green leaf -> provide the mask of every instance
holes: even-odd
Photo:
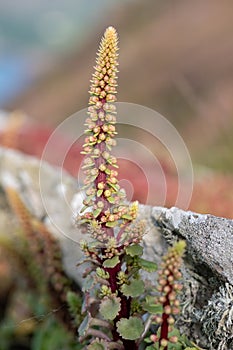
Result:
[[[179,342],[181,342],[185,350],[205,350],[201,348],[196,345],[196,344],[189,340],[185,334],[184,334],[180,336],[179,337]]]
[[[81,210],[80,209],[80,214],[84,212],[87,208],[90,208],[87,206],[83,206]]]
[[[151,314],[162,314],[163,310],[163,306],[161,304],[157,304],[153,301],[155,301],[155,297],[151,296],[147,296],[145,301],[142,305],[143,309]]]
[[[106,226],[109,227],[115,227],[117,225],[117,221],[112,221],[114,222],[106,222]]]
[[[107,149],[110,151],[112,150],[112,147],[110,145],[106,144]]]
[[[144,292],[145,288],[144,283],[142,280],[137,280],[135,279],[131,281],[129,285],[125,284],[122,285],[121,288],[122,293],[126,296],[135,297],[139,296]]]
[[[89,164],[83,165],[82,168],[84,170],[88,168],[94,167],[92,166],[96,164],[95,163],[91,163]]]
[[[163,310],[162,305],[158,304],[150,304],[152,305],[147,304],[143,304],[142,306],[144,310],[150,313],[151,314],[162,314]]]
[[[138,339],[141,335],[143,332],[144,328],[142,320],[136,317],[130,317],[129,319],[123,318],[119,319],[121,320],[117,322],[117,330],[121,337],[125,339],[134,340]]]
[[[93,183],[97,177],[99,175],[97,174],[92,176],[91,176],[88,178],[89,182],[89,183]]]
[[[102,243],[98,241],[90,241],[92,242],[88,242],[88,248],[90,251],[94,251],[97,249],[95,248],[100,248],[102,247]]]
[[[168,350],[182,350],[184,349],[182,344],[178,342],[179,343],[169,343],[168,346]],[[189,348],[185,348],[185,350],[189,349],[190,350],[196,350],[195,348],[193,349]]]
[[[108,279],[109,277],[109,273],[107,272],[103,269],[99,267],[98,268],[97,266],[96,271],[97,276],[103,279]]]
[[[99,310],[101,315],[103,316],[105,320],[114,320],[119,313],[121,306],[120,298],[119,298],[112,296],[110,297],[104,297],[101,302]]]
[[[107,199],[109,203],[114,204],[115,202],[115,198],[113,197],[108,197]]]
[[[129,245],[131,246],[126,247],[126,253],[132,257],[137,256],[141,256],[143,253],[143,247],[139,246],[141,245],[135,244],[133,245]]]
[[[82,287],[82,291],[85,292],[89,290],[93,287],[94,283],[94,280],[92,275],[90,274],[84,279]]]
[[[103,191],[104,190],[100,189],[97,191],[97,197],[100,197],[102,195]]]
[[[157,270],[157,264],[151,261],[146,260],[141,258],[140,257],[138,262],[141,268],[146,271],[149,272],[153,272]]]
[[[133,217],[132,216],[128,214],[124,214],[123,216],[122,214],[122,218],[128,220],[133,220]]]
[[[172,336],[177,336],[180,340],[181,338],[181,336],[179,330],[177,328],[173,328],[171,332],[169,332],[169,337]],[[191,345],[189,344],[184,344],[187,345]]]
[[[107,343],[106,345],[101,341],[95,341],[92,343],[88,346],[87,345],[87,350],[104,350],[108,349],[107,347]]]
[[[114,268],[120,261],[119,256],[114,256],[113,258],[105,260],[103,263],[103,266],[106,268]]]
[[[113,184],[109,182],[108,181],[108,185],[113,188],[116,192],[119,190],[119,185],[117,184]]]
[[[147,337],[143,339],[143,342],[149,344],[153,343],[152,342],[150,338],[151,337]],[[148,349],[148,347],[145,348]]]
[[[102,210],[101,208],[97,208],[97,209],[93,211],[93,214],[94,218],[98,217],[99,213],[100,214]]]
[[[86,333],[90,326],[91,318],[89,314],[83,319],[83,320],[78,329],[78,332],[80,337],[85,336]]]

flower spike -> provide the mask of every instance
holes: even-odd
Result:
[[[131,208],[122,201],[125,199],[125,194],[118,184],[117,160],[111,153],[112,146],[116,145],[115,137],[117,133],[115,128],[116,118],[116,98],[118,55],[118,38],[116,30],[112,27],[108,27],[105,32],[100,44],[96,62],[95,71],[92,76],[88,111],[89,116],[86,120],[86,124],[87,128],[85,132],[86,136],[82,154],[86,155],[82,168],[86,176],[84,184],[86,191],[86,197],[83,202],[83,206],[80,217],[82,223],[89,222],[91,235],[96,239],[105,241],[110,237],[114,237],[114,226],[124,228],[136,217],[137,207],[135,203]]]

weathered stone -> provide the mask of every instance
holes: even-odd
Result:
[[[151,217],[154,221],[154,224],[158,226],[162,236],[169,242],[179,239],[185,239],[187,244],[185,263],[183,267],[184,285],[184,289],[181,297],[182,301],[182,314],[178,322],[180,330],[194,340],[198,344],[207,349],[216,350],[233,350],[233,241],[233,220],[221,218],[210,215],[204,215],[185,211],[175,208],[168,209],[164,208],[154,207],[151,211]]]
[[[191,212],[186,212],[176,208],[169,209],[156,207],[152,209],[152,217],[160,228],[161,232],[172,239],[179,238],[185,239],[187,243],[187,254],[193,262],[194,266],[197,265],[208,266],[216,276],[223,280],[233,284],[233,220],[217,217],[210,215],[204,215]]]

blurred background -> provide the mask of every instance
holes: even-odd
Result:
[[[232,158],[233,140],[233,44],[232,36],[233,26],[233,3],[229,1],[207,0],[186,1],[182,0],[150,1],[124,0],[120,1],[108,0],[91,1],[79,0],[55,0],[51,2],[43,0],[30,2],[26,0],[18,0],[13,7],[11,2],[0,1],[0,109],[8,111],[20,110],[28,116],[30,123],[36,123],[36,127],[28,132],[29,139],[23,138],[26,145],[19,141],[14,146],[26,152],[39,155],[49,133],[48,128],[52,129],[70,115],[87,106],[89,82],[93,69],[94,60],[99,41],[106,27],[112,25],[117,28],[120,38],[120,67],[118,100],[140,104],[154,109],[171,121],[185,141],[191,155],[194,166],[196,188],[190,208],[198,211],[231,217],[233,213],[233,182],[232,178],[233,164]],[[167,206],[173,205],[172,198],[168,199]]]
[[[233,219],[233,39],[233,1],[205,0],[142,0],[100,0],[96,1],[78,0],[26,0],[8,1],[0,0],[0,145],[16,149],[40,158],[47,142],[53,131],[61,122],[74,113],[87,107],[89,85],[99,41],[107,26],[115,26],[120,36],[120,64],[118,101],[136,103],[156,110],[172,123],[184,140],[191,155],[194,172],[194,187],[189,209],[202,213],[208,213]],[[55,256],[48,271],[57,271],[61,263],[61,257],[51,242],[51,235],[44,228],[43,224],[31,231],[29,226],[29,240],[27,230],[14,228],[14,220],[0,183],[0,212],[2,225],[0,239],[0,350],[79,350],[83,347],[77,343],[76,331],[67,332],[67,307],[60,299],[60,284],[47,272],[46,257]],[[134,162],[120,161],[120,179],[124,179],[129,199],[137,199],[142,203],[147,203],[146,193],[148,189],[147,179],[143,172],[146,168],[154,182],[150,205],[162,205],[158,199],[162,188],[159,175],[152,168],[149,157],[142,156],[144,167],[140,170]],[[177,194],[177,166],[155,139],[141,130],[119,127],[119,137],[135,140],[146,146],[156,156],[165,176],[167,189],[165,204],[168,208],[175,205]],[[76,143],[70,150],[64,162],[64,168],[75,177],[81,161],[80,144]],[[56,156],[70,142],[65,135],[58,135],[50,161],[56,163]],[[81,299],[77,301],[73,294],[71,299],[75,318],[80,316]],[[20,240],[13,239],[20,231]]]

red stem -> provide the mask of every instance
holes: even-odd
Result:
[[[119,291],[119,287],[117,277],[118,274],[121,270],[122,260],[113,268],[105,268],[105,271],[109,273],[109,283],[112,293],[118,291],[118,295],[121,299],[121,309],[118,315],[114,321],[114,328],[112,332],[114,341],[121,339],[123,343],[124,348],[130,350],[137,350],[138,348],[135,341],[130,340],[122,339],[117,331],[117,322],[122,318],[129,318],[130,315],[131,299],[126,297]],[[98,220],[101,220],[101,217],[105,215],[104,212],[111,208],[111,204],[107,200],[103,194],[99,198],[95,198],[97,203],[100,199],[104,204],[104,206],[101,212],[98,216]],[[95,181],[95,186],[98,191],[98,184],[101,182],[105,184],[107,176],[105,172],[100,171]],[[114,237],[114,232],[113,228],[108,228],[103,222],[102,227],[106,234],[110,237]],[[99,158],[95,159],[95,166],[98,170],[100,165],[105,162],[105,161],[101,155]],[[106,145],[104,141],[96,145],[102,154],[106,149]],[[124,230],[129,223],[127,223],[120,231],[118,234],[117,239],[119,241]],[[99,120],[98,119],[97,124],[101,129],[100,133],[102,131],[103,121]],[[102,108],[96,113],[100,112],[105,112]],[[104,98],[101,102],[104,104],[106,101]]]
[[[168,331],[169,325],[167,320],[168,320],[169,315],[168,315],[164,313],[163,312],[162,317],[161,332],[159,341],[159,345],[161,345],[161,340],[164,339],[168,340]],[[170,305],[169,304],[168,298],[165,303],[164,302],[163,307],[168,306],[166,305]],[[165,350],[169,349],[168,348],[167,345],[164,349]]]
[[[162,339],[169,340],[168,336],[169,328],[168,319],[170,315],[163,312],[162,317],[161,332],[159,341],[159,345],[161,345],[161,341]],[[167,286],[171,287],[169,293],[167,293],[165,302],[163,304],[163,309],[167,306],[171,305],[170,304],[169,296],[172,291],[172,285],[169,284],[171,283],[167,283]],[[164,346],[164,350],[166,350],[168,349],[167,345],[165,348]]]

